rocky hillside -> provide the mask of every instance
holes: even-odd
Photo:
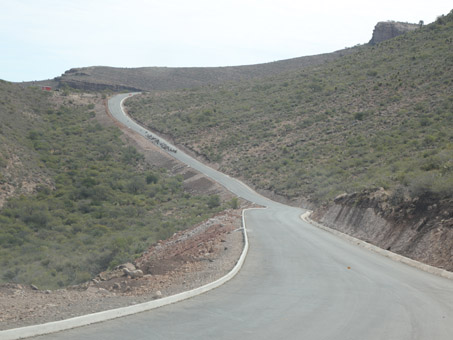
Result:
[[[390,21],[380,22],[375,26],[373,33],[372,38],[369,43],[373,45],[396,37],[403,34],[414,30],[422,26],[420,25],[400,22]]]

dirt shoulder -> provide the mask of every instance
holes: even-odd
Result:
[[[235,265],[243,250],[243,236],[241,222],[241,209],[225,211],[198,225],[174,235],[169,239],[151,246],[142,256],[132,263],[125,264],[111,271],[101,273],[94,279],[86,283],[68,288],[51,291],[36,290],[31,287],[17,284],[5,284],[0,286],[0,330],[60,320],[91,313],[117,308],[161,298],[199,287],[216,280],[227,274]],[[138,274],[131,274],[127,275],[127,271]]]

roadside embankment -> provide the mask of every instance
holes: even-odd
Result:
[[[412,198],[402,198],[395,205],[395,197],[381,188],[359,193],[339,195],[333,203],[322,207],[314,211],[310,218],[328,227],[339,231],[384,249],[436,267],[450,271],[453,271],[453,198],[442,198],[427,194]]]

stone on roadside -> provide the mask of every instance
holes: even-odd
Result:
[[[136,278],[143,277],[143,271],[139,269],[136,270],[132,270],[132,271],[126,268],[123,268],[123,271],[124,275],[129,276],[132,278]]]

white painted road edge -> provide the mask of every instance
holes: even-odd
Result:
[[[312,212],[313,211],[308,211],[300,216],[301,219],[308,223],[335,235],[350,242],[351,243],[372,251],[381,255],[389,258],[394,261],[403,263],[407,265],[411,266],[429,273],[449,279],[453,279],[453,273],[446,270],[431,266],[409,258],[378,247],[374,245],[361,240],[346,234],[339,231],[325,226],[309,218]]]
[[[14,340],[57,332],[117,318],[142,312],[147,311],[184,300],[199,295],[222,285],[234,277],[239,272],[243,265],[249,248],[248,239],[246,229],[245,214],[246,210],[259,209],[263,208],[249,208],[242,211],[242,223],[244,246],[240,258],[234,267],[229,273],[215,281],[200,287],[184,292],[160,299],[125,307],[94,313],[59,321],[51,322],[43,324],[24,327],[0,331],[0,339],[5,340]]]

